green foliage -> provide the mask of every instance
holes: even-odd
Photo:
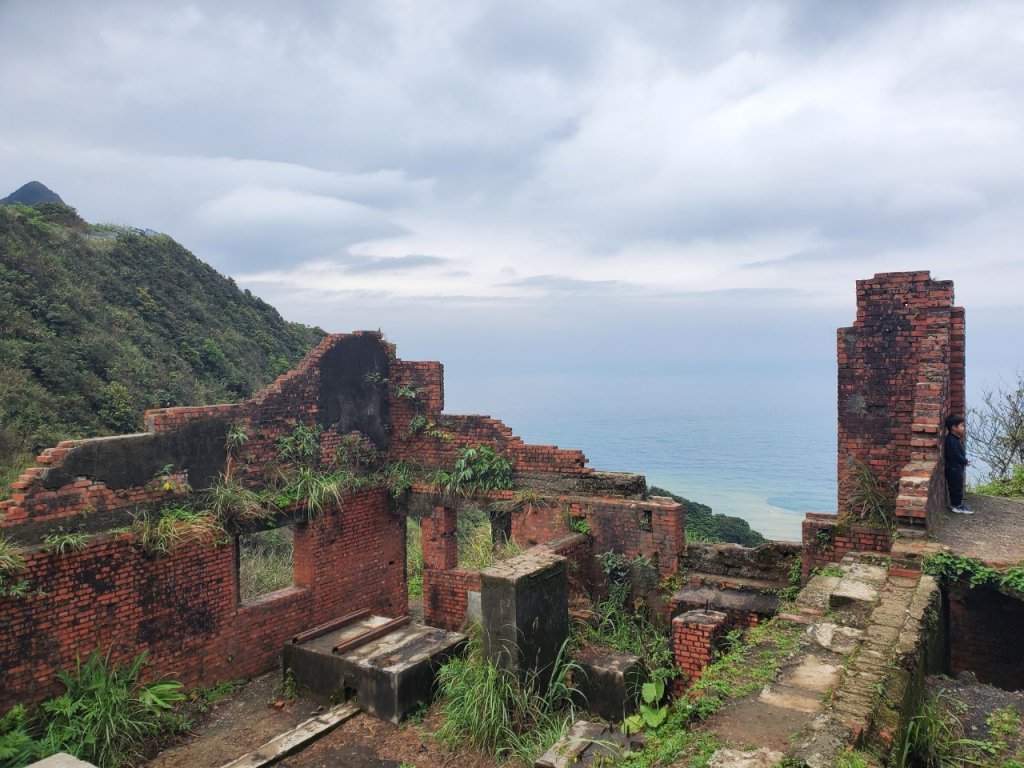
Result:
[[[406,462],[397,461],[387,463],[376,472],[378,480],[390,493],[393,498],[398,499],[411,489],[414,481],[414,468]]]
[[[242,535],[238,537],[239,549],[239,597],[243,601],[290,586],[294,583],[293,552],[293,532],[289,529],[271,529],[264,531]]]
[[[510,462],[485,444],[459,449],[453,471],[439,470],[433,474],[433,483],[438,491],[450,498],[454,498],[494,490],[507,490],[512,488],[512,468]]]
[[[43,542],[45,548],[56,553],[61,554],[68,552],[75,552],[84,550],[88,544],[88,538],[84,533],[68,532],[61,532],[48,535],[44,537]]]
[[[312,463],[319,453],[319,441],[324,429],[318,424],[308,427],[302,424],[296,424],[291,434],[280,437],[276,444],[277,460],[282,463]]]
[[[991,478],[988,482],[972,489],[975,493],[992,496],[1024,498],[1024,463],[1012,468],[1008,476]]]
[[[90,228],[65,213],[39,207],[0,206],[0,474],[10,476],[10,470],[63,439],[138,430],[144,408],[229,402],[250,396],[281,372],[281,360],[290,367],[321,339],[323,331],[283,321],[273,308],[210,268],[167,236],[147,236],[131,229]]]
[[[767,541],[763,535],[751,529],[748,522],[743,519],[722,514],[714,514],[709,506],[692,501],[657,486],[650,486],[649,491],[650,495],[668,497],[683,505],[686,516],[686,535],[688,540],[692,542],[714,543],[719,542],[735,543],[748,547],[755,547]]]
[[[942,551],[926,559],[923,565],[924,572],[949,582],[963,581],[973,587],[987,585],[1000,586],[1003,578],[999,571],[987,566],[975,559],[954,554],[946,551]],[[1018,569],[1012,569],[1014,573],[1009,578],[1014,583],[1019,577]]]
[[[41,743],[37,741],[30,731],[30,726],[25,707],[21,705],[16,705],[7,714],[0,718],[0,765],[7,766],[24,766],[49,754]]]
[[[202,493],[197,502],[206,506],[209,510],[223,525],[243,523],[251,521],[272,519],[276,511],[261,494],[243,485],[227,475],[222,475]]]
[[[523,549],[513,540],[508,540],[496,547],[494,543],[492,531],[489,521],[485,520],[479,524],[466,531],[459,538],[458,567],[473,570],[482,570],[502,561],[520,554]]]
[[[565,645],[551,670],[545,670],[546,689],[541,693],[540,677],[534,673],[522,680],[514,673],[493,665],[484,659],[478,633],[471,634],[469,655],[464,659],[454,659],[441,668],[438,677],[442,701],[440,710],[443,720],[436,736],[450,747],[469,747],[503,760],[519,760],[530,765],[565,732],[575,713],[570,682],[572,672],[578,667],[565,661]]]
[[[159,509],[155,512],[143,511],[136,513],[131,527],[143,552],[155,556],[171,554],[178,546],[191,541],[210,541],[222,543],[226,540],[226,534],[219,520],[207,512],[184,505],[176,504]]]
[[[607,596],[594,606],[594,622],[576,623],[575,629],[582,644],[607,647],[639,656],[652,676],[663,681],[671,680],[676,674],[668,638],[662,627],[655,626],[644,605],[636,600],[630,605],[632,579],[642,581],[646,570],[643,560],[630,560],[615,552],[606,552],[598,557],[606,579]]]
[[[840,487],[845,494],[846,499],[844,508],[841,512],[842,522],[850,522],[882,528],[891,529],[895,528],[895,513],[897,490],[893,484],[882,482],[868,465],[850,456],[847,461],[847,466],[840,480]]]
[[[139,683],[139,676],[146,659],[146,652],[141,653],[129,665],[109,664],[109,658],[94,652],[83,665],[80,660],[73,671],[60,670],[57,677],[67,690],[64,694],[43,704],[41,708],[46,722],[44,743],[50,752],[64,751],[104,768],[113,768],[138,764],[144,745],[160,736],[166,736],[182,728],[182,721],[174,715],[174,705],[184,699],[179,682],[161,681],[145,684]]]
[[[995,757],[1008,746],[1003,742],[965,737],[962,725],[941,694],[928,700],[923,704],[921,712],[910,720],[903,735],[901,748],[898,754],[898,768],[959,768],[963,766],[981,766],[1008,765],[1004,762],[995,763]]]
[[[25,561],[20,549],[15,543],[0,534],[0,596],[25,597],[30,591],[30,584],[26,581],[16,577],[25,567]]]
[[[623,722],[623,729],[627,734],[637,732],[645,728],[654,730],[665,723],[668,714],[669,708],[661,703],[665,694],[665,683],[661,680],[656,680],[642,684],[640,713],[627,717]]]

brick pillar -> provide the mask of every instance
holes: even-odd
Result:
[[[696,610],[681,614],[672,620],[672,645],[675,664],[684,672],[683,677],[676,680],[673,687],[674,695],[679,695],[699,680],[705,667],[711,663],[718,642],[728,629],[727,615],[723,612],[711,610]]]
[[[654,508],[652,512],[652,531],[654,535],[654,542],[659,554],[659,567],[660,575],[679,573],[679,560],[686,548],[685,527],[685,511],[682,504],[673,504]]]
[[[456,533],[457,519],[457,509],[436,505],[431,516],[421,520],[424,570],[451,570],[457,566],[458,558],[458,549]]]
[[[951,412],[965,415],[966,410],[965,385],[965,312],[962,307],[952,307],[950,342],[950,388],[949,395]]]

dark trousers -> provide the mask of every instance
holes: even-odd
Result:
[[[945,470],[950,502],[951,506],[960,506],[963,502],[963,498],[965,478],[965,473],[964,469],[948,468],[948,466]]]

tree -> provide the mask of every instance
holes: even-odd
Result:
[[[980,400],[981,406],[969,408],[969,439],[972,452],[989,467],[989,480],[1004,480],[1010,477],[1015,467],[1024,465],[1024,374],[1019,373],[1015,384],[985,391]]]

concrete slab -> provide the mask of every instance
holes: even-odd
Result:
[[[798,609],[802,607],[818,610],[824,610],[829,607],[829,597],[840,582],[840,577],[834,576],[827,576],[819,574],[811,578],[800,592],[795,603]]]
[[[336,699],[354,691],[360,708],[375,717],[397,723],[431,699],[437,670],[448,658],[463,651],[466,635],[409,623],[385,635],[338,655],[331,651],[336,646],[391,620],[372,615],[353,624],[298,644],[287,644],[283,651],[284,668],[293,672],[300,692],[318,700]]]
[[[850,580],[859,581],[869,585],[879,590],[885,585],[888,571],[886,567],[859,562],[845,563],[841,566],[845,574],[844,580]]]
[[[776,707],[806,714],[813,714],[819,712],[824,707],[821,695],[814,694],[805,690],[783,685],[773,682],[766,685],[762,690],[759,697],[760,702]]]
[[[822,694],[827,690],[834,687],[839,683],[842,667],[835,664],[831,664],[814,656],[805,656],[800,664],[784,669],[778,678],[778,682],[782,685],[807,691]]]
[[[26,768],[97,768],[92,764],[66,753],[58,753],[29,764]]]
[[[778,706],[751,698],[730,705],[701,723],[699,727],[701,731],[714,733],[724,741],[740,747],[765,748],[786,752],[790,745],[789,737],[806,724],[808,714],[797,710]]]
[[[811,633],[812,638],[820,647],[845,656],[853,652],[864,633],[864,630],[851,627],[846,627],[828,622],[820,622],[813,626]]]
[[[843,578],[833,590],[828,599],[829,607],[836,610],[871,610],[879,593],[879,589],[865,582]]]
[[[570,728],[564,737],[557,742],[534,763],[535,768],[587,768],[617,763],[622,757],[636,746],[634,742],[635,737],[626,737],[619,730],[613,731],[606,723],[587,721],[577,721]]]

